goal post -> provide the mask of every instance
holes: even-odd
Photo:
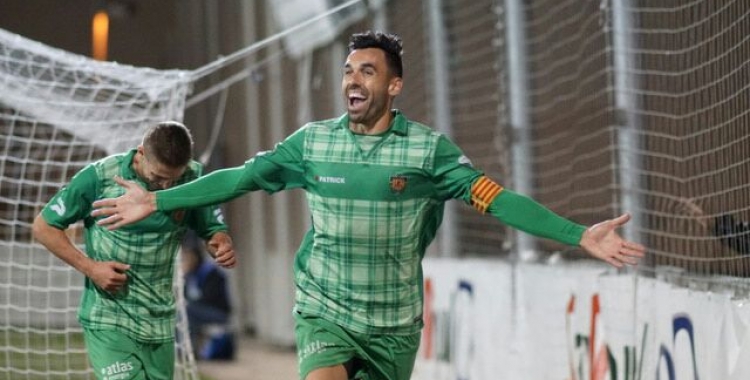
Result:
[[[177,70],[165,71],[97,61],[47,46],[0,29],[0,378],[47,379],[94,379],[88,364],[76,314],[83,285],[83,276],[54,256],[31,238],[31,223],[44,204],[86,164],[110,154],[135,147],[148,126],[164,120],[182,120],[186,97],[190,90],[191,78],[188,72]],[[198,376],[188,339],[178,339],[175,379],[194,379]],[[76,224],[67,231],[75,242],[82,245],[81,224]],[[175,283],[179,313],[185,311],[178,277]],[[186,337],[186,318],[178,316],[178,333]]]

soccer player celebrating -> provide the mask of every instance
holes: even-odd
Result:
[[[450,139],[390,108],[402,89],[402,42],[397,36],[376,32],[353,34],[343,72],[342,89],[348,112],[339,118],[308,123],[268,152],[255,156],[242,166],[220,170],[188,184],[164,191],[148,192],[136,184],[117,179],[128,191],[121,197],[96,201],[93,216],[105,216],[97,223],[117,229],[153,213],[224,202],[249,192],[261,189],[271,193],[292,188],[305,189],[313,223],[296,255],[294,270],[296,292],[294,313],[300,377],[307,380],[342,380],[346,379],[409,380],[419,345],[422,323],[421,261],[440,224],[445,201],[459,199],[509,225],[538,236],[583,248],[586,252],[617,267],[635,263],[645,253],[642,245],[624,240],[614,231],[630,219],[627,214],[587,228],[561,217],[531,199],[504,188],[475,168]]]
[[[232,242],[218,208],[211,206],[157,212],[132,226],[115,231],[97,225],[91,214],[93,201],[102,198],[115,197],[123,193],[123,189],[112,178],[117,176],[130,180],[150,190],[164,189],[196,179],[202,173],[202,165],[191,160],[193,141],[187,128],[178,122],[162,122],[148,129],[138,147],[125,153],[110,156],[88,165],[79,172],[49,202],[35,219],[33,225],[33,236],[55,255],[86,276],[78,318],[83,328],[89,358],[98,379],[116,375],[120,378],[172,380],[174,371],[175,307],[173,284],[175,260],[183,236],[189,227],[208,242],[208,246],[218,265],[231,268],[237,264]],[[66,228],[79,220],[83,221],[85,232],[85,254],[78,249],[65,233]]]

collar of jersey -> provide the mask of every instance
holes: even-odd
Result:
[[[133,159],[138,149],[132,149],[126,153],[122,161],[121,166],[121,175],[123,179],[130,180],[134,180],[138,179],[136,174],[132,167]]]
[[[406,136],[408,133],[407,121],[406,117],[402,114],[400,110],[394,109],[390,112],[392,112],[394,117],[391,123],[390,129],[383,134],[386,134],[392,132],[395,134],[402,136]],[[338,128],[344,128],[348,129],[349,118],[348,114],[344,114],[339,118],[338,123]]]

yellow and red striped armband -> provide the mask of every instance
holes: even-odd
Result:
[[[503,191],[503,187],[493,181],[485,176],[482,176],[472,184],[471,191],[471,205],[481,213],[485,213],[491,202]]]

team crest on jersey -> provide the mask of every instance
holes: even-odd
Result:
[[[182,222],[185,216],[186,212],[184,209],[179,209],[181,210],[177,210],[172,213],[172,218],[175,222],[180,223]]]
[[[390,188],[392,192],[398,194],[402,192],[403,192],[406,187],[407,183],[407,177],[403,175],[394,175],[390,177]]]

